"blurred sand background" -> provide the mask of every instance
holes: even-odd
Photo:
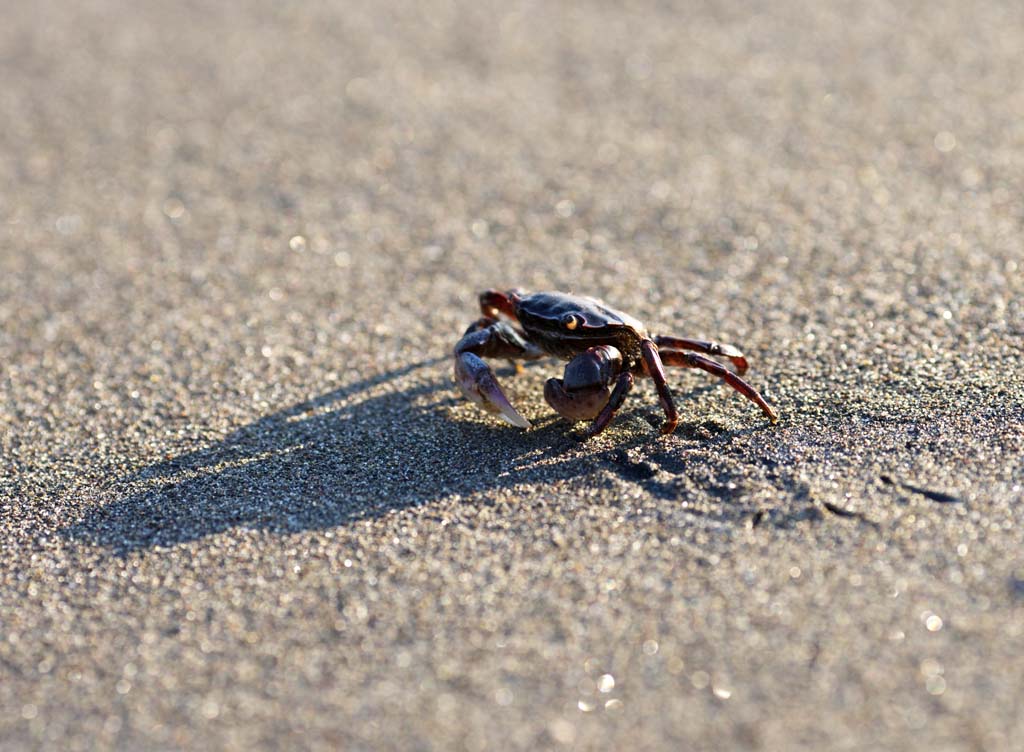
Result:
[[[0,48],[0,748],[467,750],[551,749],[1012,750],[1024,735],[1024,352],[1024,10],[1019,2],[529,2],[13,2],[4,4]],[[732,341],[751,357],[750,379],[783,413],[779,425],[702,373],[672,373],[682,423],[673,437],[657,436],[658,404],[649,382],[635,390],[612,429],[585,445],[542,402],[542,383],[561,366],[539,362],[517,377],[498,364],[509,393],[537,428],[525,434],[476,411],[451,386],[450,348],[476,313],[476,293],[490,286],[572,290],[602,297],[662,332]]]

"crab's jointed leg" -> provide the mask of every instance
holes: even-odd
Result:
[[[598,434],[608,426],[623,403],[628,393],[634,384],[634,378],[629,371],[623,371],[618,377],[614,388],[608,401],[591,426],[587,429],[584,438],[592,437]]]
[[[492,370],[482,358],[487,357],[497,357],[513,359],[536,359],[544,354],[538,348],[530,343],[515,329],[507,323],[484,317],[471,325],[454,349],[454,373],[456,382],[467,397],[488,411],[500,413],[509,423],[524,429],[531,426],[530,422],[513,407],[502,390]]]
[[[506,292],[490,289],[480,294],[479,299],[480,308],[484,317],[497,318],[499,313],[504,315],[513,321],[517,321],[515,305],[520,296],[514,290]]]
[[[663,434],[669,434],[673,432],[678,422],[678,413],[668,388],[666,377],[658,349],[654,342],[644,339],[641,345],[641,352],[645,371],[654,381],[662,408],[667,418],[659,430]]]
[[[664,349],[660,351],[661,358],[666,365],[703,370],[724,380],[728,385],[759,406],[772,423],[778,422],[778,413],[772,406],[768,404],[757,390],[737,375],[733,373],[721,364],[697,354],[668,349]]]
[[[717,342],[697,340],[667,336],[655,336],[654,341],[660,350],[666,349],[695,351],[703,354],[724,357],[732,362],[738,374],[742,375],[748,368],[748,364],[742,352],[734,346]]]

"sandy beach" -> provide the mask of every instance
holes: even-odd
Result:
[[[1024,730],[1024,10],[1010,2],[645,2],[512,5],[498,2],[246,3],[14,0],[0,30],[0,749],[336,749],[355,750],[1015,750]],[[639,382],[609,430],[586,442],[543,401],[544,382],[564,367],[553,358],[530,363],[521,375],[495,361],[497,377],[534,428],[524,432],[476,409],[452,385],[452,350],[488,288],[567,291],[596,296],[644,321],[652,332],[732,342],[751,360],[747,377],[781,412],[778,424],[707,373],[669,370],[681,423],[668,437],[651,381]]]

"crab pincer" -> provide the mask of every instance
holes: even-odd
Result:
[[[471,325],[455,348],[454,372],[456,381],[463,393],[471,400],[490,412],[499,413],[512,425],[525,429],[530,428],[532,424],[517,411],[505,395],[492,370],[481,356],[494,357],[528,359],[540,357],[542,353],[534,346],[529,343],[509,323],[485,316]]]
[[[527,429],[531,427],[531,423],[515,409],[502,390],[491,368],[478,356],[470,351],[455,355],[455,378],[465,396],[489,412],[500,413],[505,420],[517,427]]]

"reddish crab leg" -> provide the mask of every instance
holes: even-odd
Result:
[[[598,415],[594,422],[584,434],[584,438],[589,438],[598,434],[608,426],[623,403],[628,393],[634,384],[634,379],[630,371],[623,371],[617,378],[615,386],[607,403]]]
[[[688,368],[695,368],[703,370],[722,379],[734,389],[759,406],[772,423],[778,422],[778,412],[766,402],[757,390],[737,375],[733,373],[721,364],[697,354],[668,349],[661,350],[661,358],[666,365]]]
[[[742,375],[748,368],[748,363],[740,350],[731,345],[710,341],[705,341],[665,336],[657,336],[653,339],[659,349],[687,350],[694,351],[704,354],[728,358],[734,365],[738,374]]]
[[[662,434],[669,434],[673,432],[678,422],[678,413],[668,388],[666,377],[657,346],[650,340],[644,339],[641,345],[641,352],[647,373],[654,381],[662,408],[666,416],[666,420],[659,429]]]
[[[489,317],[496,318],[499,312],[503,314],[514,321],[517,320],[515,308],[515,303],[518,298],[518,294],[514,291],[510,291],[507,293],[491,289],[480,294],[479,299],[480,307],[482,312],[485,317]]]

